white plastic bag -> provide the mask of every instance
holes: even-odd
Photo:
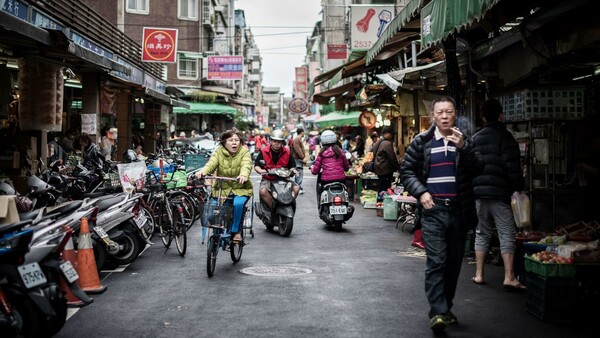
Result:
[[[514,192],[511,198],[511,205],[516,224],[518,228],[522,228],[531,226],[531,207],[529,197],[523,192]]]
[[[139,191],[144,188],[145,182],[145,174],[147,169],[144,162],[134,162],[132,163],[118,164],[117,166],[122,187],[124,192],[133,193],[131,192]]]

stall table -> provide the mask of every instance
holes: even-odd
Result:
[[[396,222],[396,227],[397,229],[399,224],[402,220],[401,232],[405,230],[405,227],[408,222],[414,222],[414,213],[415,207],[417,203],[417,199],[415,197],[406,195],[392,195],[392,200],[398,202],[399,213],[398,214],[398,218]]]

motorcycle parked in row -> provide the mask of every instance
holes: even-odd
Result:
[[[277,177],[271,183],[270,191],[272,199],[272,208],[268,207],[265,202],[261,199],[255,202],[255,209],[256,214],[261,220],[269,231],[273,230],[276,225],[278,227],[278,231],[281,236],[288,237],[292,232],[296,207],[296,201],[293,192],[293,182],[291,178],[294,172],[286,168],[276,168],[274,169],[267,169],[267,174]]]

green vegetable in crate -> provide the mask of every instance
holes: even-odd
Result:
[[[547,236],[541,239],[538,243],[542,244],[559,245],[566,243],[566,235],[561,235],[563,236]]]

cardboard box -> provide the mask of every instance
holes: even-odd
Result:
[[[18,212],[14,198],[16,196],[0,196],[0,225],[16,223],[20,221],[19,217]]]

